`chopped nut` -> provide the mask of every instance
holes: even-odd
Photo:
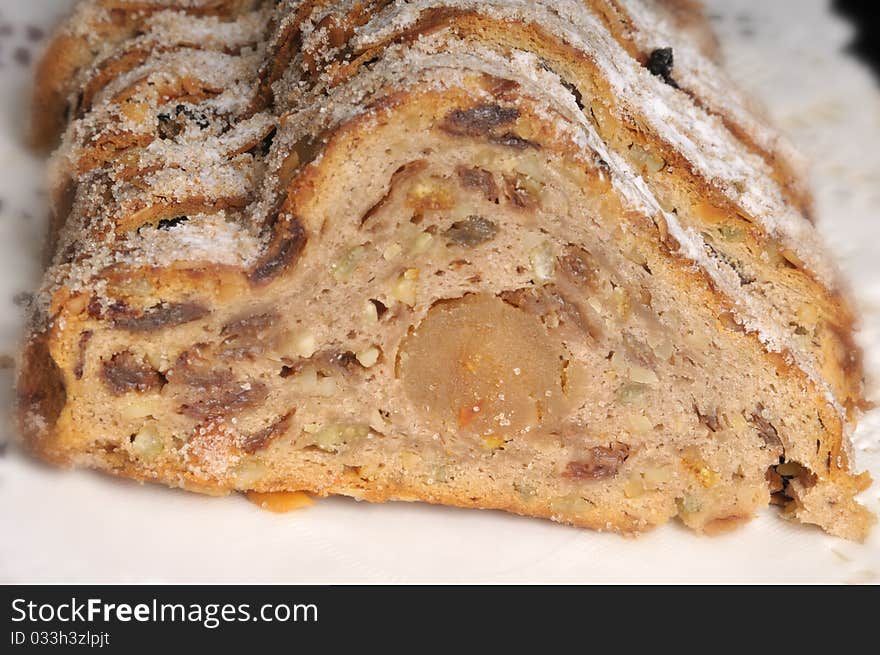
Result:
[[[653,423],[647,417],[640,414],[631,414],[627,416],[627,422],[631,430],[636,434],[644,434],[650,432],[653,428]]]
[[[379,319],[377,306],[371,301],[369,300],[364,303],[363,316],[366,322],[370,324],[377,323]]]
[[[401,466],[407,471],[413,471],[418,469],[421,462],[421,458],[418,454],[411,451],[403,451],[400,455]]]
[[[742,229],[734,225],[726,224],[721,224],[717,229],[722,240],[734,243],[742,242],[744,240],[745,234]]]
[[[286,347],[286,354],[297,357],[308,358],[312,357],[316,351],[316,341],[315,337],[312,333],[305,330],[297,330],[289,333],[285,341]]]
[[[606,129],[609,124],[613,124],[610,113],[607,108],[597,102],[591,105],[589,109],[589,116],[596,127],[600,135],[604,135],[607,131]]]
[[[369,426],[360,424],[333,424],[325,427],[312,435],[307,444],[315,447],[326,452],[334,453],[347,446],[354,444],[363,439],[368,435],[370,431]]]
[[[764,406],[759,403],[750,417],[750,422],[766,445],[773,448],[782,448],[782,443],[777,430],[770,421],[763,416],[764,411]]]
[[[628,479],[623,488],[624,494],[627,498],[637,498],[643,496],[646,491],[642,477],[638,474],[634,474]]]
[[[403,252],[403,248],[397,243],[393,243],[384,249],[382,254],[383,258],[387,261],[392,261],[396,258]]]
[[[541,184],[524,173],[516,173],[513,175],[505,175],[504,178],[506,196],[512,205],[521,209],[533,209],[539,205],[542,188]]]
[[[164,449],[164,443],[154,422],[150,422],[145,424],[131,440],[131,448],[133,453],[138,457],[145,460],[153,460],[159,457]]]
[[[668,361],[675,351],[674,344],[669,340],[656,335],[649,335],[648,343],[653,353],[662,361]]]
[[[337,281],[345,281],[349,279],[367,253],[367,249],[363,245],[352,248],[348,251],[335,263],[331,267],[331,273]]]
[[[512,484],[514,489],[522,500],[527,502],[533,500],[537,495],[537,491],[534,485],[524,482],[516,481]]]
[[[701,411],[699,407],[694,403],[694,410],[697,415],[699,422],[707,427],[712,433],[717,432],[720,428],[720,424],[719,422],[717,408],[712,411]]]
[[[623,404],[640,404],[644,402],[645,398],[645,392],[650,388],[643,383],[633,382],[627,382],[617,389],[615,394],[617,401]]]
[[[546,242],[530,253],[529,260],[531,265],[534,282],[538,284],[545,284],[553,280],[555,271],[555,256],[550,243]]]
[[[657,466],[646,466],[642,472],[643,479],[649,489],[657,489],[663,484],[672,480],[674,476],[673,468],[668,465],[659,465]]]
[[[629,147],[630,159],[637,167],[643,171],[650,173],[658,173],[666,167],[666,162],[662,159],[651,153],[644,148],[636,144],[631,144]]]
[[[628,378],[634,382],[650,385],[655,385],[659,383],[659,379],[657,375],[653,370],[634,364],[630,364],[628,368]]]
[[[628,319],[631,311],[631,304],[628,292],[623,287],[616,287],[613,292],[617,314],[625,321]]]
[[[593,505],[586,500],[575,494],[568,494],[570,495],[556,497],[550,500],[550,508],[553,513],[562,517],[569,516],[577,516],[589,513],[592,509]]]
[[[419,269],[415,268],[408,268],[397,280],[391,290],[391,296],[397,300],[411,307],[416,304],[418,287]]]
[[[697,496],[690,494],[686,494],[685,496],[676,500],[680,513],[685,514],[694,514],[698,512],[702,509],[702,504],[700,500]]]
[[[231,471],[235,481],[236,488],[245,490],[252,487],[264,477],[268,473],[268,469],[264,462],[255,457],[246,457],[241,460]]]
[[[357,361],[365,368],[369,368],[376,364],[381,353],[380,348],[372,346],[356,354]]]
[[[413,256],[422,254],[428,251],[433,241],[433,235],[426,231],[422,231],[414,238],[409,249],[409,254]]]
[[[337,384],[335,378],[326,375],[313,365],[306,365],[297,371],[296,374],[289,378],[290,382],[295,386],[297,390],[306,395],[311,395],[319,397],[332,397],[337,392]]]

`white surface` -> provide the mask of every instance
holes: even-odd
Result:
[[[499,513],[408,504],[371,505],[344,499],[325,499],[306,510],[282,516],[266,513],[237,497],[215,499],[113,479],[86,471],[57,471],[30,460],[12,447],[0,461],[0,582],[262,582],[323,583],[516,582],[545,583],[880,582],[880,527],[864,545],[831,538],[816,529],[780,521],[769,508],[743,529],[721,537],[701,538],[674,523],[634,540]],[[850,278],[863,311],[864,329],[860,336],[869,373],[880,370],[880,122],[880,95],[867,70],[840,52],[851,29],[829,13],[825,1],[711,1],[710,6],[732,74],[763,99],[776,120],[813,161],[819,224]],[[0,354],[13,354],[21,326],[21,314],[10,298],[35,284],[44,229],[44,197],[40,194],[41,163],[20,144],[30,71],[12,59],[15,47],[33,48],[21,26],[51,26],[69,0],[5,0],[0,7],[0,24],[13,23],[16,32],[0,41],[0,331]],[[858,463],[880,480],[880,412],[865,417],[855,439]],[[0,402],[6,414],[11,394],[12,372],[0,370]],[[864,503],[880,513],[880,481],[862,496]],[[876,378],[870,385],[871,398],[880,396]]]

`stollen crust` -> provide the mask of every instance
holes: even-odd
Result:
[[[849,539],[864,539],[874,517],[853,498],[871,479],[854,471],[849,437],[865,404],[860,354],[852,336],[856,319],[845,288],[814,227],[801,159],[721,69],[713,38],[695,3],[681,0],[438,1],[83,0],[56,33],[36,75],[33,143],[52,148],[49,266],[35,304],[18,376],[19,417],[26,445],[47,460],[210,493],[294,491],[498,509],[631,535],[676,517],[699,532],[713,533],[737,525],[771,502],[784,515]]]

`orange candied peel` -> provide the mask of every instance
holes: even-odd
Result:
[[[311,506],[316,502],[310,496],[303,492],[299,491],[285,491],[265,492],[247,491],[245,495],[249,501],[265,510],[276,513],[284,513],[301,509]]]

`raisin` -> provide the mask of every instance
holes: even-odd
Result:
[[[115,395],[122,395],[129,392],[145,392],[160,389],[166,381],[163,375],[148,364],[141,358],[136,357],[130,350],[115,354],[109,361],[104,363],[102,374],[103,380],[110,391]]]
[[[93,331],[87,330],[81,333],[78,346],[77,362],[74,369],[74,375],[77,380],[82,379],[84,371],[85,361],[85,355],[88,344],[93,335]]]
[[[355,353],[348,351],[333,351],[316,358],[319,361],[324,361],[331,366],[339,369],[346,373],[350,373],[356,370],[363,368],[358,361]]]
[[[468,248],[474,247],[482,244],[494,239],[497,235],[499,230],[497,225],[492,221],[481,216],[471,215],[464,220],[455,222],[444,233],[449,242],[453,244]]]
[[[441,129],[450,134],[457,136],[490,136],[495,128],[515,122],[519,117],[519,111],[514,108],[505,108],[495,104],[484,104],[465,110],[458,109],[451,112],[442,123]]]
[[[695,403],[693,408],[698,418],[699,422],[707,427],[712,433],[716,432],[720,429],[720,425],[717,414],[717,409],[710,413],[703,413]]]
[[[483,74],[482,85],[486,91],[497,98],[503,98],[519,88],[520,84],[516,81],[505,78],[501,78],[487,74]]]
[[[252,454],[267,447],[274,439],[280,436],[286,431],[289,426],[293,412],[290,412],[271,425],[244,438],[241,447],[245,453]]]
[[[512,132],[508,132],[499,136],[492,136],[488,139],[491,143],[521,150],[530,149],[540,149],[540,145],[535,142],[525,139]]]
[[[662,78],[666,83],[674,88],[679,88],[675,80],[671,77],[674,64],[673,48],[669,47],[655,49],[651,52],[646,66],[651,74]]]
[[[258,314],[252,314],[234,320],[226,324],[221,330],[221,336],[229,339],[252,338],[257,336],[266,331],[280,320],[280,316],[273,312]]]
[[[504,176],[505,186],[505,192],[508,199],[515,207],[522,209],[532,209],[538,206],[539,202],[539,189],[534,182],[532,182],[528,176],[517,173],[518,174]]]
[[[597,446],[590,449],[588,459],[569,462],[563,474],[565,477],[579,480],[600,479],[610,477],[616,474],[620,467],[629,457],[630,449],[628,445],[620,442],[614,442],[608,446]]]
[[[157,228],[163,230],[169,230],[182,224],[187,222],[190,219],[186,216],[177,217],[166,219],[162,219],[157,223]]]
[[[369,299],[376,309],[377,316],[380,320],[387,311],[388,311],[388,307],[384,303],[379,300],[375,299]]]
[[[750,422],[766,445],[775,448],[782,448],[782,442],[775,427],[766,419],[762,415],[764,408],[763,404],[759,403],[750,417]]]
[[[471,168],[460,165],[457,169],[457,173],[461,183],[466,188],[472,188],[481,191],[487,200],[491,202],[497,202],[499,197],[499,192],[492,173],[480,168]]]
[[[593,259],[589,252],[580,247],[570,246],[559,260],[559,269],[566,279],[577,287],[588,288],[595,288],[597,284],[599,269],[593,264]]]
[[[228,370],[183,370],[173,371],[172,381],[181,383],[193,390],[179,408],[182,414],[196,418],[216,417],[228,413],[233,413],[256,405],[267,398],[268,390],[264,384],[256,381],[236,381]]]
[[[115,327],[131,332],[150,332],[165,328],[174,327],[200,319],[210,313],[207,308],[199,304],[190,302],[176,303],[163,302],[148,309],[140,316],[123,315],[112,321]]]
[[[259,156],[264,157],[268,155],[277,133],[277,129],[273,127],[267,135],[257,144],[247,152],[255,156]]]
[[[178,121],[177,121],[168,114],[163,113],[158,115],[157,122],[157,131],[160,138],[164,140],[168,140],[173,139],[179,135],[182,131],[182,127]]]
[[[210,122],[206,114],[197,110],[188,108],[182,104],[178,104],[175,109],[176,116],[184,115],[188,119],[195,123],[201,130],[208,129]]]
[[[270,244],[266,252],[251,272],[250,279],[252,283],[257,284],[268,282],[295,261],[306,245],[306,236],[305,231],[298,219],[294,217],[285,217],[283,221],[284,225],[279,229],[275,239]]]
[[[540,317],[545,326],[551,329],[562,327],[573,328],[593,338],[598,338],[601,334],[598,328],[592,325],[573,301],[568,298],[553,285],[546,285],[541,287],[529,287],[505,292],[500,295],[502,300],[526,312]]]

